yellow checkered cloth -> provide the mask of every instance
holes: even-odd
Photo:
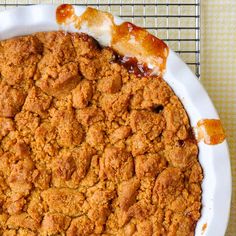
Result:
[[[236,0],[203,0],[201,8],[201,77],[201,81],[208,92],[218,111],[227,134],[227,139],[230,147],[231,163],[233,182],[233,189],[230,219],[226,236],[236,236],[236,161],[235,157],[236,151]]]

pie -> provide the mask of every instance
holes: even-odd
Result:
[[[201,214],[201,194],[202,170],[198,160],[198,149],[186,111],[178,98],[161,76],[141,76],[131,72],[118,60],[119,56],[109,47],[103,48],[90,36],[80,33],[66,33],[58,31],[19,37],[0,42],[0,234],[4,236],[58,235],[77,236],[81,235],[158,236],[189,236],[194,235],[195,226]]]

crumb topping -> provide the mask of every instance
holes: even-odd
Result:
[[[137,236],[166,235],[189,236],[194,234],[195,227],[200,215],[202,170],[198,160],[198,148],[192,133],[188,117],[180,101],[171,89],[161,77],[139,77],[128,72],[126,68],[117,61],[115,53],[109,48],[101,48],[95,40],[84,34],[57,32],[47,32],[0,41],[0,234],[4,236],[65,235],[69,236],[104,235]]]

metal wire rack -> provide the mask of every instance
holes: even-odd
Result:
[[[153,34],[164,40],[169,46],[179,54],[184,61],[188,64],[198,77],[200,77],[200,0],[132,0],[128,1],[122,0],[73,0],[69,1],[53,0],[0,0],[0,11],[3,10],[14,7],[36,4],[53,4],[68,3],[76,5],[91,6],[120,16],[126,20],[145,28]]]

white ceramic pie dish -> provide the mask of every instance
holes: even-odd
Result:
[[[223,143],[216,145],[207,145],[201,141],[199,144],[199,159],[203,168],[204,178],[202,185],[203,194],[202,195],[202,215],[197,225],[195,233],[196,236],[204,235],[207,236],[223,236],[226,230],[230,211],[231,189],[231,175],[229,153],[226,139]],[[189,68],[171,49],[167,61],[167,69],[164,78],[181,100],[190,118],[191,126],[196,126],[197,122],[202,119],[219,119],[218,115],[212,103],[203,87]],[[42,31],[53,31],[61,29],[57,23],[55,18],[56,6],[35,5],[35,6],[22,7],[0,12],[0,40],[6,39],[17,36],[30,34]],[[75,10],[77,15],[82,14],[86,8],[77,6],[76,5]],[[115,17],[115,23],[122,23],[121,18]],[[67,30],[74,31],[74,27],[68,28],[67,26]],[[203,232],[202,228],[206,223],[206,228]]]

